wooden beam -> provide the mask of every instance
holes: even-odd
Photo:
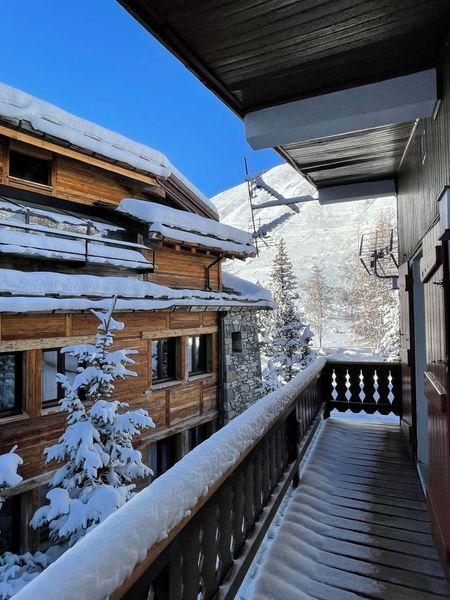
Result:
[[[219,330],[217,325],[212,326],[202,326],[193,328],[177,329],[171,329],[155,331],[146,331],[142,332],[141,337],[143,339],[158,339],[168,337],[177,337],[190,336],[202,334],[215,333]],[[0,347],[1,350],[1,344]]]
[[[96,339],[95,335],[86,336],[42,338],[23,340],[12,340],[0,342],[0,352],[9,352],[62,347],[68,345],[91,343],[95,343]]]
[[[3,125],[0,125],[0,134],[14,140],[20,141],[48,151],[80,161],[102,169],[108,171],[145,183],[153,187],[160,187],[157,179],[153,176],[142,174],[136,171],[119,166],[106,161],[59,145],[31,135],[15,129],[11,129]]]
[[[436,68],[415,73],[300,100],[289,102],[247,113],[245,117],[246,138],[253,149],[281,146],[308,140],[316,140],[346,133],[360,131],[398,123],[403,123],[432,115],[437,99]]]

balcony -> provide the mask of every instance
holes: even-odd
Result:
[[[415,467],[409,458],[398,419],[402,409],[400,364],[390,363],[359,363],[327,362],[322,357],[284,387],[262,399],[203,443],[54,563],[18,595],[19,599],[42,597],[62,600],[74,597],[94,599],[201,599],[287,600],[301,598],[353,599],[366,598],[429,600],[447,597],[448,588],[433,545],[422,488]],[[372,415],[369,419],[339,419],[335,412]],[[290,501],[278,512],[289,490]],[[380,422],[379,414],[390,417],[390,422]],[[257,554],[262,544],[265,552]]]

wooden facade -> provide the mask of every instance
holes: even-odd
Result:
[[[398,222],[399,256],[401,263],[409,260],[424,236],[436,220],[438,215],[438,200],[444,188],[449,186],[450,176],[450,49],[447,53],[438,71],[439,80],[440,100],[433,116],[420,120],[417,124],[398,175]]]
[[[448,245],[448,232],[439,220],[438,201],[450,182],[450,54],[448,49],[438,70],[440,99],[432,117],[418,120],[398,175],[398,230],[399,234],[401,335],[403,375],[404,423],[408,430],[413,454],[417,455],[418,434],[422,428],[426,428],[428,444],[425,487],[434,535],[443,562],[450,572],[450,435],[448,354],[450,345],[449,330],[449,301],[450,295]],[[424,300],[425,340],[415,337],[414,302],[413,287],[423,288]],[[420,351],[422,345],[426,350],[426,369],[424,373],[415,372],[414,353]],[[417,403],[421,393],[426,398],[427,418],[419,417]],[[412,262],[420,259],[420,277],[413,278]]]
[[[178,312],[125,313],[119,316],[126,326],[117,336],[115,348],[131,348],[137,351],[133,368],[139,376],[118,382],[113,397],[118,400],[128,402],[131,406],[148,410],[156,425],[156,429],[147,431],[140,443],[141,447],[190,426],[217,419],[218,413],[218,316],[216,312],[194,313]],[[44,466],[43,448],[56,441],[64,429],[65,416],[56,407],[44,408],[41,397],[42,350],[46,348],[57,348],[76,343],[94,342],[97,323],[95,317],[88,314],[42,315],[2,315],[1,320],[1,331],[0,352],[20,352],[22,357],[25,395],[22,415],[0,418],[0,454],[8,451],[14,444],[18,444],[25,464],[20,472],[25,479],[38,476],[45,470],[51,470],[55,465]],[[152,340],[174,336],[179,338],[182,355],[179,362],[180,371],[175,381],[152,385],[149,347]],[[186,368],[186,337],[194,334],[211,334],[212,340],[211,372],[189,378]]]
[[[5,253],[0,254],[0,268],[90,275],[125,276],[177,289],[222,291],[221,263],[224,253],[180,241],[150,239],[144,224],[114,210],[125,197],[161,203],[173,208],[187,209],[201,216],[208,214],[184,183],[163,180],[98,156],[93,156],[27,131],[0,125],[0,196],[12,204],[23,201],[41,209],[56,210],[85,219],[106,218],[119,227],[128,244],[141,252],[150,266],[142,272],[100,265],[100,270],[93,266]],[[136,442],[145,462],[155,470],[152,460],[157,460],[157,476],[213,432],[220,425],[222,348],[220,334],[221,315],[216,306],[203,307],[178,306],[168,309],[122,312],[116,317],[126,325],[116,336],[115,347],[136,349],[134,370],[138,375],[116,383],[113,399],[127,402],[133,408],[142,408],[148,411],[157,427],[144,431]],[[43,353],[73,344],[94,342],[98,321],[89,311],[67,310],[62,312],[34,313],[0,313],[0,353],[13,353],[19,366],[20,408],[13,415],[0,411],[0,454],[8,452],[16,443],[24,463],[20,470],[23,482],[15,488],[2,493],[20,521],[15,530],[18,543],[9,550],[17,551],[40,548],[39,536],[26,526],[34,512],[45,500],[44,488],[57,464],[45,464],[44,449],[56,442],[64,429],[66,415],[60,412],[57,404],[46,405],[43,396]],[[167,338],[174,340],[176,369],[168,380],[152,381],[152,342]],[[41,183],[14,175],[10,160],[14,153],[48,161],[48,181]],[[189,374],[188,341],[191,336],[208,336],[208,352],[205,369],[201,373]],[[25,231],[18,225],[2,224],[9,231]]]

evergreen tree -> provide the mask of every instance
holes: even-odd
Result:
[[[296,304],[297,296],[297,280],[293,273],[293,266],[287,254],[284,240],[281,239],[273,262],[270,279],[270,288],[277,307],[270,315],[264,314],[261,335],[261,341],[262,351],[268,359],[268,363],[263,373],[263,390],[266,394],[291,380],[293,376],[314,360],[315,356],[310,347],[312,334],[308,326],[303,322],[303,318]]]
[[[351,320],[351,332],[355,334],[361,344],[367,344],[375,354],[379,354],[389,360],[395,360],[399,354],[399,305],[398,292],[391,289],[391,280],[378,278],[358,265],[359,261],[355,250],[355,255],[349,257],[348,264],[345,270],[343,279],[346,285],[341,295],[342,308],[347,309],[348,316]],[[389,242],[392,225],[392,216],[387,212],[380,216],[377,223],[378,243],[381,247]]]
[[[137,375],[127,367],[134,362],[130,356],[136,352],[129,349],[110,351],[115,331],[123,329],[123,324],[112,319],[114,304],[107,312],[93,311],[99,322],[96,345],[82,345],[65,347],[62,351],[76,357],[78,361],[78,371],[72,383],[65,375],[59,374],[58,379],[66,394],[60,401],[61,410],[67,411],[66,429],[57,443],[45,450],[47,461],[66,462],[55,473],[51,481],[52,488],[46,495],[51,504],[38,508],[30,524],[35,528],[45,525],[49,526],[51,540],[56,543],[72,545],[81,537],[130,499],[134,487],[133,480],[152,474],[150,469],[143,463],[141,453],[132,447],[132,439],[144,428],[155,426],[147,411],[141,409],[125,411],[127,403],[111,400],[116,378]]]
[[[326,331],[329,314],[329,307],[331,292],[319,267],[315,265],[311,276],[307,284],[306,289],[307,294],[305,306],[305,310],[310,321],[319,340],[319,346],[321,349],[323,342],[323,337]]]
[[[34,556],[29,553],[22,555],[17,555],[8,551],[0,556],[0,600],[8,600],[24,586],[41,572],[48,563],[47,559],[42,553],[38,553]],[[18,446],[14,446],[9,453],[0,455],[0,511],[3,503],[1,495],[2,491],[16,486],[22,481],[22,477],[17,473],[18,467],[23,464],[23,460],[16,452]]]

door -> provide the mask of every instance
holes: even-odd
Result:
[[[423,242],[423,257],[420,264],[421,278],[424,286],[426,352],[426,369],[424,375],[424,389],[428,407],[429,482],[427,496],[435,538],[442,558],[448,566],[450,562],[450,442],[448,388],[449,383],[448,372],[448,299],[449,288],[448,269],[448,242],[439,242],[437,226],[426,235]]]
[[[416,425],[415,429],[416,437],[416,456],[417,464],[423,487],[427,488],[428,476],[428,404],[424,391],[424,374],[426,370],[426,344],[425,321],[424,286],[421,280],[420,271],[420,260],[422,253],[411,261],[413,305],[413,331],[414,343],[415,405]]]
[[[406,262],[399,266],[399,277],[398,281],[400,310],[400,358],[402,366],[402,393],[403,397],[402,420],[402,429],[408,440],[411,455],[415,458],[416,446],[416,434],[415,389],[414,364],[414,346],[412,322],[413,311],[412,280],[409,264]]]

